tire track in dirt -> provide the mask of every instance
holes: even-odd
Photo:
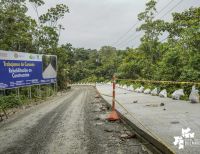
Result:
[[[0,152],[0,153],[5,154],[16,154],[33,153],[37,153],[43,149],[48,143],[51,139],[51,134],[54,133],[54,132],[64,113],[68,108],[72,102],[76,97],[80,95],[80,91],[82,91],[76,89],[74,93],[68,98],[65,100],[59,105],[51,111],[49,112],[38,121],[36,125],[35,125],[31,128],[29,130],[21,139],[15,141],[11,146]]]

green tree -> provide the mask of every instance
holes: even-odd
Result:
[[[199,81],[200,73],[200,63],[199,65],[200,57],[200,52],[199,54],[200,46],[200,24],[199,20],[200,12],[200,7],[196,8],[191,8],[181,13],[173,13],[173,18],[172,22],[166,22],[165,27],[165,32],[166,30],[169,34],[167,43],[168,49],[163,58],[161,62],[159,62],[159,66],[158,72],[155,74],[161,74],[162,78],[167,79],[175,80],[190,81]],[[161,64],[162,67],[160,67]]]
[[[147,58],[153,63],[151,64],[155,64],[157,60],[158,60],[160,56],[158,48],[159,44],[159,35],[161,35],[162,34],[164,21],[160,20],[156,20],[154,19],[156,14],[156,3],[158,3],[154,0],[150,0],[146,3],[146,7],[145,11],[138,14],[138,20],[143,22],[143,24],[136,30],[144,32],[144,36],[141,39],[141,43],[139,47],[140,51],[145,53]]]
[[[36,22],[30,17],[26,15],[27,9],[26,5],[25,7],[25,2],[21,0],[22,1],[1,1],[0,4],[0,48],[4,50],[24,51],[27,52],[33,52],[34,49],[32,44],[33,38],[32,32],[33,33],[36,26]]]

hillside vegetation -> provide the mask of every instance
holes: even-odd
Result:
[[[38,8],[46,4],[44,0],[29,0],[28,2],[24,0],[12,1],[14,0],[0,0],[0,50],[14,51],[34,53],[45,54],[50,54],[57,55],[58,59],[58,85],[59,89],[65,89],[67,84],[80,81],[85,82],[95,82],[110,81],[114,72],[120,79],[136,79],[155,80],[160,81],[164,80],[175,81],[187,81],[200,82],[200,7],[194,7],[179,13],[172,13],[172,21],[166,21],[155,18],[156,14],[156,0],[151,0],[146,3],[146,9],[142,12],[138,14],[138,19],[142,24],[137,27],[137,31],[141,31],[143,34],[140,45],[136,48],[128,48],[121,50],[111,46],[103,46],[100,50],[94,49],[76,48],[68,42],[62,45],[58,45],[60,34],[64,28],[60,23],[65,14],[69,12],[69,8],[63,4],[59,4],[54,7],[48,9],[45,14],[38,14]],[[35,10],[38,18],[34,19],[27,15],[28,8],[26,3],[30,3]],[[181,87],[186,85],[176,85],[176,87]],[[191,85],[187,86],[188,90],[191,89]],[[132,84],[129,82],[125,82],[123,83]],[[169,85],[161,85],[166,87]]]

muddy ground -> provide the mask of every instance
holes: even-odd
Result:
[[[101,154],[105,153],[116,154],[128,154],[132,153],[141,154],[146,154],[148,153],[144,143],[140,142],[134,132],[121,121],[114,122],[110,122],[105,119],[110,110],[105,101],[99,97],[96,97],[96,91],[93,87],[85,86],[81,86],[79,87],[72,87],[72,90],[66,93],[57,96],[48,101],[30,108],[14,115],[7,120],[0,123],[0,153],[5,154],[24,154],[28,153],[35,154],[39,153],[42,154],[82,154],[86,153],[91,154]]]

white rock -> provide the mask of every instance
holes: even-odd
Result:
[[[134,88],[131,84],[130,89],[130,91],[134,91]]]
[[[144,91],[144,87],[142,86],[141,85],[139,92],[142,93]]]
[[[174,99],[179,100],[181,96],[184,96],[184,93],[183,89],[181,89],[174,91],[172,94],[172,98]]]
[[[200,91],[196,90],[195,86],[193,86],[191,92],[189,96],[189,100],[193,103],[199,103],[200,102],[199,97],[199,92]]]
[[[127,90],[129,88],[127,87],[129,86],[125,85],[124,84],[123,89]]]
[[[150,94],[151,92],[151,90],[149,89],[145,89],[144,92],[144,94]]]
[[[135,92],[142,93],[144,91],[144,87],[142,85],[139,89],[139,87],[135,89]]]
[[[164,90],[162,90],[159,94],[160,98],[161,97],[167,98],[167,92],[165,88]]]
[[[111,82],[107,82],[108,85],[111,85]]]
[[[139,92],[140,88],[139,87],[135,89],[135,92]]]
[[[151,95],[155,96],[158,95],[158,89],[156,88],[151,91]]]

